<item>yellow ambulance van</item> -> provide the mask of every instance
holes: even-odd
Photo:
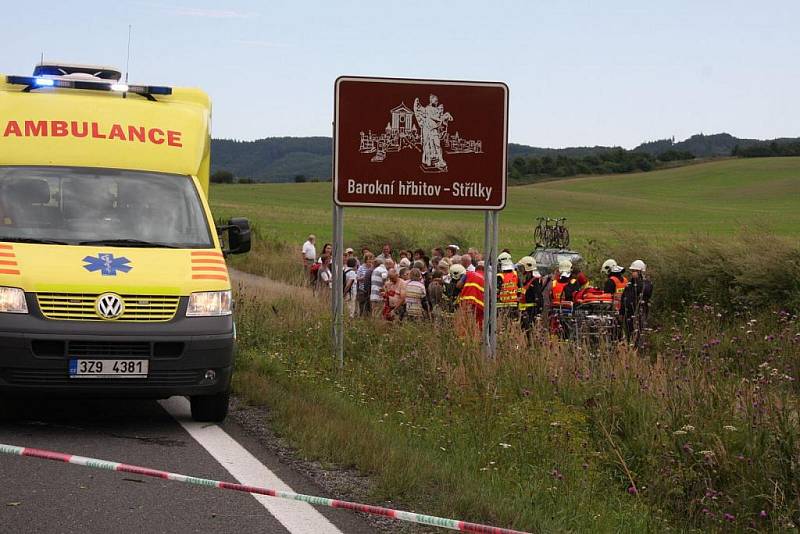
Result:
[[[120,72],[111,68],[50,63],[37,65],[32,76],[0,76],[0,398],[19,395],[165,398],[175,395],[189,396],[195,420],[220,422],[227,414],[236,335],[232,312],[231,285],[224,256],[250,250],[250,229],[246,219],[234,219],[217,228],[208,206],[211,114],[209,98],[201,90],[130,84],[121,81]]]

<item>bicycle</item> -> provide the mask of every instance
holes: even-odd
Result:
[[[536,246],[545,246],[548,239],[548,233],[549,223],[552,219],[548,217],[537,217],[537,225],[534,230],[534,239]]]
[[[554,246],[561,248],[568,248],[570,243],[570,237],[568,229],[566,226],[566,218],[559,218],[555,220],[556,225],[553,228],[553,238]]]

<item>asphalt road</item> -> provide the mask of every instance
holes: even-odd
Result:
[[[227,490],[210,489],[181,483],[30,458],[0,455],[0,532],[163,533],[190,532],[337,533],[364,533],[374,531],[365,521],[349,512],[280,500],[278,513],[269,513],[267,506],[275,506],[277,499],[262,497],[264,504],[251,495]],[[11,419],[0,420],[0,443],[43,449],[137,465],[211,479],[230,481],[243,478],[267,479],[258,485],[270,487],[268,483],[285,483],[292,491],[333,498],[303,475],[292,470],[230,418],[221,426],[193,424],[183,410],[184,399],[173,398],[166,403],[138,400],[39,400],[11,401]]]

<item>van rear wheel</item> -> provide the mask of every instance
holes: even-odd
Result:
[[[216,394],[192,396],[190,397],[191,413],[193,419],[198,422],[222,422],[227,417],[230,395],[230,390]]]

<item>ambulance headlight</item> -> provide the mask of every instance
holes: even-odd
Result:
[[[231,290],[226,291],[198,292],[191,294],[186,313],[187,317],[197,317],[224,316],[231,315],[232,311],[232,299]]]
[[[10,313],[27,314],[28,310],[26,301],[25,294],[20,288],[0,287],[0,312],[5,313]]]

